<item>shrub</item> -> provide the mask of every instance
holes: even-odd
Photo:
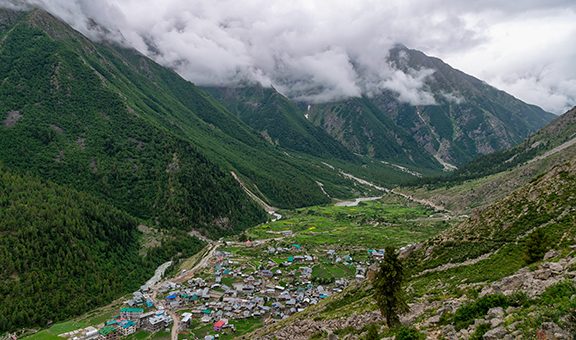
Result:
[[[493,295],[487,295],[473,302],[461,306],[455,313],[453,319],[454,326],[458,330],[465,328],[472,324],[474,320],[486,314],[489,309],[496,307],[507,307],[511,305],[517,305],[518,301],[520,297],[509,298],[501,294],[495,294]]]
[[[403,326],[404,327],[399,328],[399,329],[396,335],[396,340],[421,340],[425,339],[425,335],[416,330],[415,328]]]

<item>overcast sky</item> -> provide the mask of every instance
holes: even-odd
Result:
[[[385,62],[387,52],[396,42],[423,51],[520,98],[555,113],[561,113],[576,104],[576,0],[466,0],[160,0],[0,0],[4,4],[25,2],[39,6],[60,17],[82,32],[96,39],[103,34],[88,29],[87,18],[92,19],[113,33],[106,36],[135,48],[159,62],[176,70],[184,77],[198,84],[213,85],[228,85],[249,81],[274,86],[288,96],[314,102],[330,100],[388,89],[396,91],[402,100],[417,104],[431,104],[434,100],[422,87],[424,81],[433,74],[428,70],[416,70],[404,74]]]

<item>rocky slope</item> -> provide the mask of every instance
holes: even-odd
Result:
[[[396,93],[389,91],[369,97],[358,98],[345,101],[311,106],[309,112],[311,119],[350,149],[355,152],[385,159],[390,156],[389,145],[377,139],[384,135],[407,152],[414,143],[429,157],[435,158],[441,163],[449,163],[459,166],[479,155],[486,154],[513,146],[554,118],[554,116],[533,105],[529,105],[479,80],[453,68],[436,58],[429,57],[418,51],[399,46],[390,51],[388,61],[397,69],[409,74],[415,70],[429,70],[431,75],[424,79],[424,89],[434,97],[435,105],[409,105],[399,100]],[[409,156],[416,157],[413,153],[409,152]]]

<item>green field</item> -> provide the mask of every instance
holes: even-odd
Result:
[[[355,275],[355,267],[342,264],[318,264],[311,269],[313,269],[312,274],[312,279],[329,279],[350,278]]]
[[[317,246],[332,246],[336,248],[352,248],[356,247],[365,249],[380,248],[387,246],[400,246],[425,240],[437,234],[449,226],[449,222],[439,217],[430,217],[435,211],[421,205],[414,204],[396,196],[386,196],[381,200],[360,203],[357,207],[319,206],[301,209],[288,213],[286,219],[261,225],[247,231],[247,235],[253,240],[262,239],[281,238],[284,231],[292,231],[294,235],[283,238],[288,242],[300,244],[304,248],[313,248]]]

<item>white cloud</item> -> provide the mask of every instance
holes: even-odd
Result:
[[[274,86],[289,96],[312,102],[330,100],[387,90],[395,91],[401,100],[414,104],[432,103],[434,98],[426,90],[425,81],[432,70],[410,70],[404,73],[386,62],[387,51],[397,42],[439,57],[459,68],[528,101],[558,113],[568,106],[576,104],[574,88],[575,70],[572,61],[576,52],[576,16],[574,0],[531,0],[504,2],[493,0],[389,0],[291,0],[162,0],[0,0],[4,4],[25,2],[42,7],[65,20],[74,27],[93,38],[102,38],[102,31],[90,31],[87,18],[91,18],[111,32],[109,38],[122,42],[177,70],[184,77],[199,84],[234,84],[246,82],[258,82],[267,86]]]

